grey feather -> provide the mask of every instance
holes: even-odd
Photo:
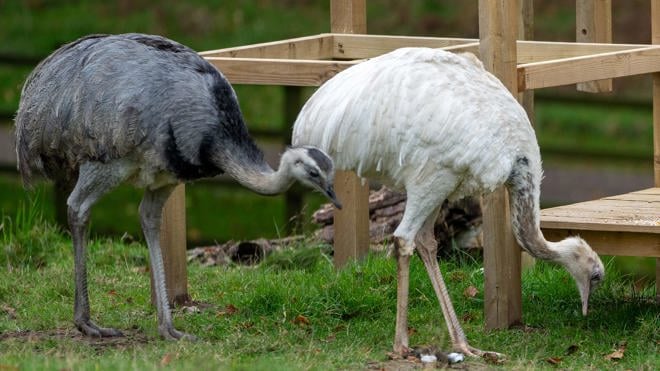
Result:
[[[25,183],[29,184],[34,170],[52,179],[71,177],[84,161],[106,162],[129,156],[140,158],[149,150],[155,150],[157,155],[153,165],[159,170],[168,170],[175,173],[179,179],[185,180],[214,175],[222,171],[219,159],[238,162],[264,170],[263,155],[249,136],[244,124],[235,93],[224,77],[191,49],[173,41],[157,36],[134,34],[118,35],[92,35],[63,46],[37,66],[26,82],[16,120],[19,167]],[[199,153],[201,148],[216,154],[213,164]],[[43,161],[54,157],[59,161]]]

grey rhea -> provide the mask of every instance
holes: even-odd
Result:
[[[115,329],[99,327],[91,320],[87,289],[85,256],[86,236],[91,207],[103,195],[121,183],[127,182],[144,189],[144,195],[139,207],[142,228],[148,247],[155,285],[159,334],[168,339],[192,338],[173,327],[167,298],[159,237],[163,203],[178,183],[226,173],[247,188],[262,194],[275,194],[285,191],[296,180],[322,192],[339,206],[333,191],[334,165],[325,153],[313,147],[304,146],[288,148],[283,154],[276,172],[264,160],[263,154],[252,140],[244,123],[235,92],[221,73],[187,46],[159,36],[139,34],[117,35],[91,35],[62,46],[38,65],[27,79],[23,88],[16,121],[18,167],[25,184],[29,186],[35,172],[53,180],[57,186],[68,191],[68,220],[73,242],[75,263],[75,287],[74,322],[80,331],[89,336],[117,336],[122,334]]]

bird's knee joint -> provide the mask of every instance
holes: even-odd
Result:
[[[408,241],[402,238],[396,237],[396,238],[392,253],[395,256],[413,256],[415,248],[415,243],[412,241]]]

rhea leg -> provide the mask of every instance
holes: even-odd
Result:
[[[405,353],[408,349],[409,343],[408,335],[407,316],[409,284],[409,271],[410,255],[403,253],[406,249],[402,246],[405,245],[405,240],[399,238],[395,238],[395,249],[394,253],[397,260],[397,302],[396,311],[395,336],[393,348],[394,352],[401,354]]]
[[[414,252],[416,245],[414,238],[424,221],[432,211],[423,207],[422,198],[425,197],[423,192],[416,192],[409,189],[407,205],[401,222],[394,233],[394,239],[395,249],[394,254],[397,259],[397,307],[395,329],[395,336],[393,348],[394,352],[401,354],[405,353],[408,349],[408,331],[407,326],[409,279],[409,270],[410,258]]]
[[[156,303],[158,318],[158,329],[160,334],[166,339],[175,340],[185,338],[183,339],[194,340],[194,336],[180,332],[174,328],[172,321],[169,304],[167,296],[162,254],[160,244],[160,231],[163,206],[174,188],[174,186],[167,186],[156,190],[146,190],[139,207],[143,232],[148,246],[155,288]]]
[[[423,261],[435,292],[438,298],[453,346],[455,350],[470,356],[482,356],[486,353],[491,353],[499,357],[499,354],[492,352],[487,352],[474,348],[469,345],[466,337],[457,317],[440,270],[437,259],[437,242],[435,238],[433,230],[439,209],[437,209],[426,221],[417,236],[417,251]]]
[[[90,318],[90,311],[87,284],[86,255],[87,230],[91,207],[97,202],[99,198],[124,180],[129,170],[119,164],[86,163],[81,166],[77,183],[67,201],[69,227],[71,232],[74,252],[75,278],[74,321],[77,328],[85,335],[99,337],[122,336],[121,332],[115,329],[98,327]]]

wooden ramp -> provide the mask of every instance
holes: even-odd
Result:
[[[587,240],[594,249],[600,254],[606,255],[660,257],[660,188],[657,187],[605,198],[563,206],[545,209],[541,213],[541,227],[545,236],[549,240],[557,241],[569,235],[579,235]]]

